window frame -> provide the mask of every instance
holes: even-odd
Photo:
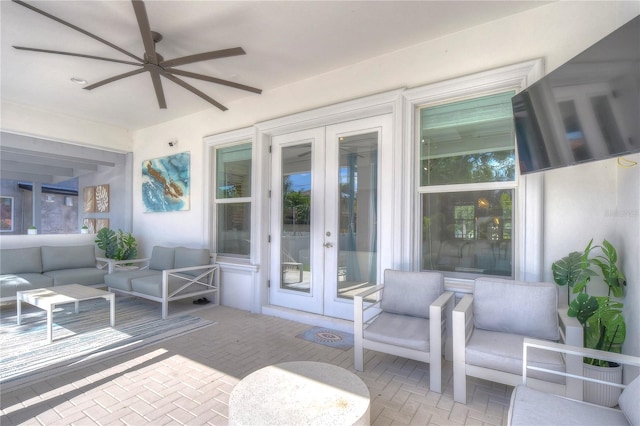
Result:
[[[205,189],[205,233],[208,237],[208,244],[211,251],[217,254],[218,261],[242,264],[251,264],[253,256],[255,256],[256,232],[255,228],[256,208],[255,204],[256,194],[256,159],[255,128],[245,128],[218,135],[208,136],[204,138],[206,146],[208,173],[207,171],[208,180]],[[220,149],[249,144],[251,148],[251,195],[237,198],[217,198],[217,155]],[[238,204],[236,203],[250,204],[250,226],[249,235],[250,247],[248,255],[244,255],[218,252],[218,206],[225,204]]]
[[[535,174],[520,177],[518,169],[518,154],[516,146],[516,176],[514,181],[433,186],[425,190],[420,186],[420,170],[419,139],[420,131],[419,108],[425,105],[434,105],[511,90],[519,92],[544,75],[542,59],[537,59],[408,90],[403,93],[404,101],[404,110],[408,112],[404,130],[407,156],[404,163],[411,166],[407,196],[411,201],[413,208],[402,217],[408,224],[408,240],[412,242],[407,249],[407,257],[412,259],[413,270],[420,270],[421,264],[422,223],[421,210],[421,198],[423,193],[501,189],[515,189],[512,210],[513,223],[517,225],[512,227],[512,240],[514,245],[513,270],[513,279],[541,280],[543,276],[542,263],[542,224],[543,198],[542,193],[543,181],[541,175]],[[473,289],[472,276],[445,276],[445,287],[455,291],[468,292]]]

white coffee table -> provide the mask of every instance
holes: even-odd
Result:
[[[230,396],[229,405],[229,425],[370,425],[370,394],[366,385],[358,376],[343,368],[327,363],[307,361],[295,361],[272,365],[253,372],[240,381],[234,388]]]
[[[47,339],[48,343],[52,343],[52,313],[56,306],[71,303],[75,303],[75,313],[78,313],[79,306],[79,302],[92,299],[103,298],[110,303],[110,323],[111,327],[115,327],[115,294],[95,288],[77,284],[64,285],[48,288],[25,291],[18,291],[16,294],[17,298],[16,302],[17,308],[17,324],[21,325],[22,301],[47,311]]]

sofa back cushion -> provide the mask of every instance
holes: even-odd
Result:
[[[425,318],[429,318],[429,306],[444,292],[444,281],[442,273],[432,272],[411,272],[386,269],[384,273],[384,284],[383,295],[381,305],[382,310],[386,312]]]
[[[637,376],[623,391],[618,399],[619,406],[622,411],[631,425],[640,425],[640,404],[638,403],[640,400],[640,376]]]
[[[0,274],[40,273],[42,272],[41,250],[40,247],[33,247],[29,248],[7,249],[0,250]]]
[[[203,265],[209,265],[211,262],[209,249],[196,249],[181,247],[177,247],[175,250],[175,259],[174,266],[176,269]],[[196,276],[203,272],[203,270],[195,270],[193,271],[186,271],[183,273]]]
[[[475,282],[473,297],[474,325],[478,328],[491,331],[503,332],[556,341],[559,337],[559,327],[557,314],[558,302],[557,289],[555,284],[547,283],[533,283],[511,280],[492,278],[477,278]]]
[[[81,246],[41,246],[42,266],[42,271],[44,272],[57,270],[83,268],[96,268],[95,245],[83,245]]]
[[[174,269],[174,263],[175,249],[171,247],[153,246],[152,253],[149,266],[149,269],[156,270],[161,270]]]

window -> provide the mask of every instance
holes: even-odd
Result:
[[[248,258],[250,253],[251,239],[251,175],[252,163],[251,158],[252,152],[251,143],[243,143],[236,145],[222,147],[215,149],[214,202],[216,213],[216,250],[218,255]]]
[[[510,91],[462,100],[419,107],[419,192],[421,197],[422,239],[421,268],[425,270],[440,270],[450,276],[463,278],[481,275],[514,276],[512,235],[513,223],[513,205],[516,190],[515,141],[511,103],[514,92]]]

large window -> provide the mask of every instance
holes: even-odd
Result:
[[[516,187],[515,137],[510,99],[515,94],[511,91],[433,105],[425,105],[419,108],[419,192],[421,196],[422,231],[421,269],[443,271],[449,276],[465,278],[481,275],[514,276],[513,261],[513,209]]]
[[[236,145],[222,147],[215,150],[214,204],[216,211],[216,250],[218,255],[248,258],[250,253],[251,209],[251,171],[252,165],[251,156],[252,150],[250,142]]]

